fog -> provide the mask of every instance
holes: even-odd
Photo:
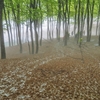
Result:
[[[30,42],[31,40],[30,30],[28,27],[28,38],[26,34],[27,34],[26,31],[26,28],[27,26],[25,22],[22,26],[21,24],[21,35],[22,43],[25,43],[27,39],[27,37]],[[47,39],[47,22],[46,19],[43,23],[42,29],[43,29],[42,35],[43,34],[42,36],[43,40]],[[12,33],[13,41],[15,40],[16,42],[16,30],[14,26],[14,22],[13,21],[11,25],[12,29]],[[9,47],[8,36],[7,30],[4,30],[4,36],[5,44],[6,48],[8,45]],[[53,29],[53,37],[56,38],[56,26],[57,22],[55,22],[57,21],[53,22],[53,26],[55,27],[51,28],[51,32]],[[92,31],[92,35],[96,35],[96,21],[93,22]],[[70,33],[72,33],[74,29],[74,24],[70,24],[69,29],[70,36],[74,36]],[[61,37],[65,36],[64,35],[63,27],[63,23],[61,23],[60,36]],[[84,34],[86,37],[87,33],[87,25],[85,24],[84,28],[85,34]],[[38,35],[40,40],[41,33],[40,29],[41,30],[40,28],[38,32]],[[35,42],[35,37],[34,39],[35,35],[34,28],[33,26],[33,38]],[[15,45],[18,43],[14,42],[14,46]],[[76,34],[77,32],[77,26],[76,28]],[[10,36],[11,38],[11,33]],[[71,23],[73,23],[72,21]]]

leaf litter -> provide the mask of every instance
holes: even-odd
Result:
[[[57,46],[54,45],[55,48],[52,51],[52,53],[48,54],[50,52],[48,52],[44,55],[43,53],[42,57],[38,55],[35,56],[36,59],[32,58],[33,57],[25,58],[18,58],[12,59],[0,60],[0,100],[100,100],[100,56],[99,52],[93,53],[95,49],[88,48],[86,49],[84,48],[82,49],[84,58],[84,62],[82,62],[81,55],[79,51],[74,44],[71,46],[76,49],[72,49],[69,47],[65,47],[57,44]],[[99,47],[96,47],[98,51],[99,51]]]

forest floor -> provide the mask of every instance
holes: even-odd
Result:
[[[21,55],[19,52],[19,46],[7,47],[6,49],[7,55],[7,59],[5,60],[0,60],[0,100],[100,100],[100,47],[96,45],[98,41],[96,37],[92,37],[92,38],[91,42],[85,42],[86,39],[84,37],[83,42],[81,48],[78,46],[73,37],[71,37],[68,41],[68,45],[66,46],[63,45],[63,41],[58,42],[55,39],[51,41],[44,40],[42,45],[39,49],[39,53],[33,55],[28,53],[28,48],[27,43],[23,44],[23,52]]]

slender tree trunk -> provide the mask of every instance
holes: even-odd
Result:
[[[89,21],[90,17],[89,19],[90,15],[89,12],[90,14],[89,7],[89,0],[87,0],[87,42],[89,42],[89,38],[90,30],[89,28],[90,24],[89,26],[90,19]]]
[[[98,43],[100,47],[100,23],[99,25],[99,38],[98,41],[99,39]]]
[[[77,37],[77,44],[79,41],[81,32],[80,34],[80,10],[81,12],[80,8],[81,9],[80,5],[81,7],[81,2],[82,1],[78,0],[78,30],[77,34],[78,32]]]
[[[91,16],[90,27],[90,31],[89,42],[91,39],[92,30],[93,20],[93,14],[94,8],[95,0],[93,0],[92,5],[91,12]]]
[[[17,8],[17,22],[18,34],[20,47],[20,53],[22,53],[22,47],[21,34],[20,21],[20,10],[19,12],[20,8],[20,5],[18,3]]]
[[[62,1],[63,13],[63,37],[64,37],[65,25],[65,17],[64,12],[65,14],[64,9],[64,1]]]
[[[17,20],[16,13],[15,15],[14,5],[12,0],[10,0],[10,1],[12,12],[14,16],[15,23],[16,23]],[[9,26],[11,23],[10,22],[10,18],[9,11],[7,11],[8,13],[8,20],[9,18],[8,22],[9,20]],[[10,26],[11,38],[12,39],[13,39],[12,36],[12,31]],[[17,32],[18,28],[16,28],[16,34],[17,40],[18,38],[17,34],[18,30]],[[13,40],[11,40],[12,42],[12,46],[13,44]],[[16,25],[18,24],[15,24],[15,26]],[[17,42],[18,45],[18,40]],[[17,9],[18,9],[18,8],[17,7]],[[17,11],[18,13],[18,10]],[[16,26],[16,27],[17,27],[18,26]]]
[[[14,38],[14,42],[13,42],[15,46],[17,44],[17,40],[16,33],[15,23],[13,21],[13,30]]]
[[[74,23],[74,36],[76,33],[76,28],[77,16],[77,5],[75,5],[75,12]]]
[[[49,23],[50,27],[50,39],[52,39],[52,18],[50,18],[50,25]]]
[[[2,20],[3,12],[3,10],[4,0],[0,0],[0,40],[1,52],[1,59],[5,59],[6,58],[6,54],[4,41],[3,28],[3,20],[2,22],[3,18]]]
[[[32,54],[34,54],[34,46],[33,35],[32,26],[32,22],[30,18],[30,27],[31,39],[31,44],[32,50]]]
[[[98,33],[98,28],[99,24],[100,12],[100,4],[99,2],[99,6],[97,19],[96,31],[96,36]]]
[[[38,34],[36,29],[37,27],[37,21],[34,21],[34,27],[35,35],[36,47],[36,53],[38,53],[39,46],[38,43]]]
[[[42,36],[43,32],[42,27],[42,18],[41,21],[41,31],[40,42],[40,46],[42,46]]]
[[[98,33],[98,32],[99,20],[99,16],[98,14],[97,20],[96,31],[96,37]],[[100,11],[100,10],[99,9],[99,11]]]
[[[53,34],[54,30],[53,32],[54,29],[54,25],[53,21],[52,22],[51,26],[52,30],[52,39],[53,37],[54,32]],[[52,20],[54,19],[53,18],[52,16]]]
[[[9,30],[7,19],[7,16],[6,11],[4,6],[4,14],[7,27],[8,37],[9,42],[9,46],[11,46],[11,43]]]
[[[51,37],[50,28],[50,22],[48,17],[47,19],[47,39],[50,39],[51,41]]]
[[[64,42],[65,47],[67,45],[67,41],[69,37],[68,28],[68,13],[69,15],[68,10],[68,0],[66,0],[66,6],[65,4],[66,8],[65,13],[64,12],[65,18],[65,28],[64,41]]]
[[[10,30],[11,38],[11,43],[13,47],[13,40],[12,31],[10,19],[9,10],[8,13],[8,21]]]
[[[42,36],[43,32],[42,27],[42,12],[41,15],[41,27],[40,25],[41,31],[40,42],[40,46],[42,46]],[[41,11],[41,0],[39,0],[39,8]]]
[[[27,24],[26,31],[26,37],[27,35],[26,39],[28,39],[26,41],[28,42],[29,54],[31,54],[30,46],[28,33],[28,26]]]
[[[57,21],[57,37],[58,41],[60,41],[60,37],[61,25],[61,0],[58,0],[58,14],[57,18],[58,16]]]
[[[18,32],[17,24],[15,22],[15,26],[16,34],[16,41],[18,45],[19,43]]]
[[[70,27],[70,12],[71,0],[68,0],[68,33],[69,35]]]
[[[98,39],[98,43],[100,47],[100,22],[99,24],[99,32],[98,36],[99,35]],[[100,2],[99,0],[99,5],[98,16],[98,20],[99,22],[100,10]]]
[[[64,43],[65,47],[67,44],[67,40],[68,28],[68,24],[66,16],[66,12],[65,15],[65,30],[64,39]]]

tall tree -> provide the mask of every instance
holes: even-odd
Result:
[[[21,32],[20,28],[21,30],[20,25],[20,4],[18,2],[17,7],[17,22],[18,34],[20,47],[20,53],[22,53],[22,47],[21,36]]]
[[[90,8],[89,10],[90,4],[90,0],[87,0],[87,42],[89,42],[89,36],[90,32],[89,28],[90,24],[89,25],[90,20],[89,16],[90,18]]]
[[[4,0],[0,0],[0,39],[1,51],[1,59],[5,59],[6,58],[6,54],[4,42],[3,27],[3,20],[2,22],[3,18],[2,20],[3,12]]]
[[[90,8],[90,12],[91,16],[90,21],[90,29],[89,40],[90,42],[92,31],[93,19],[93,14],[94,8],[95,0],[93,0],[91,5]]]
[[[7,19],[7,13],[6,15],[5,5],[4,8],[4,14],[6,23],[8,35],[9,42],[9,46],[11,46],[11,43],[9,30]]]
[[[30,11],[29,9],[30,17],[30,27],[31,39],[31,44],[32,50],[32,54],[34,54],[34,43],[33,36],[32,23],[32,14],[31,16],[33,5],[32,0],[30,0]]]
[[[75,15],[74,22],[74,36],[76,32],[76,28],[77,16],[77,4],[75,0],[74,2],[75,13],[74,17]]]
[[[96,32],[96,36],[98,33],[98,28],[99,24],[100,12],[100,0],[99,2],[98,11],[97,17],[97,21]]]
[[[60,41],[60,37],[61,25],[61,3],[62,5],[61,0],[58,0],[58,9],[57,22],[57,37],[58,41]]]

